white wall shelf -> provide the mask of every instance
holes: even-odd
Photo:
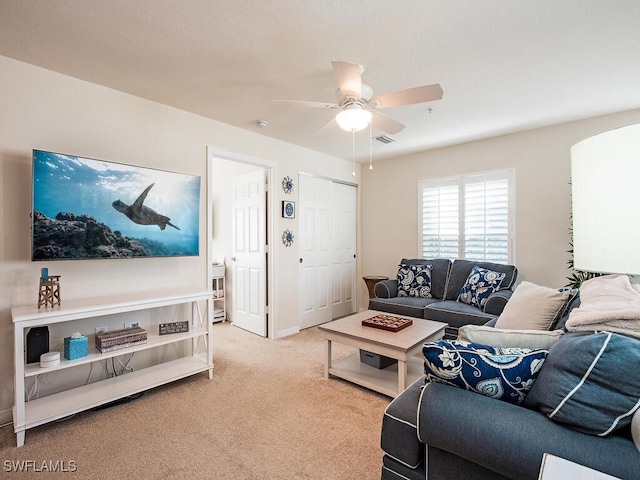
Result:
[[[14,385],[15,401],[13,412],[14,428],[18,448],[23,445],[27,429],[76,413],[207,370],[210,379],[213,375],[212,340],[213,300],[211,291],[194,291],[190,289],[175,289],[170,291],[145,294],[129,294],[118,296],[65,302],[53,308],[21,307],[13,308],[15,369]],[[105,322],[112,329],[119,329],[117,317],[108,318],[122,313],[188,303],[192,304],[189,332],[165,335],[148,332],[147,343],[105,353],[99,352],[95,347],[91,347],[87,356],[74,360],[62,360],[60,364],[50,368],[42,368],[37,364],[26,365],[24,351],[26,330],[32,327],[86,319],[96,317],[105,317]],[[99,361],[126,354],[166,345],[192,339],[191,355],[148,367],[128,374],[113,377],[29,401],[25,400],[25,378]]]
[[[213,316],[213,322],[225,321],[227,317],[226,306],[226,283],[224,257],[222,257],[222,263],[214,264],[212,268],[212,278],[213,300],[214,307]]]

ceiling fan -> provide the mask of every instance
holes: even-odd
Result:
[[[364,68],[360,65],[344,61],[332,61],[332,68],[339,87],[336,91],[337,103],[330,103],[290,100],[275,100],[305,107],[339,109],[341,110],[336,117],[339,126],[344,130],[351,132],[359,131],[367,127],[370,123],[377,128],[389,134],[396,134],[406,127],[403,123],[379,111],[382,109],[439,100],[443,98],[443,90],[439,84],[434,84],[415,87],[380,95],[374,97],[372,87],[362,83],[361,78]]]

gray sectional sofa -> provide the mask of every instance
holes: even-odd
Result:
[[[480,325],[498,317],[512,294],[518,271],[516,266],[457,259],[453,261],[446,259],[405,259],[400,262],[401,265],[431,265],[431,298],[408,296],[398,296],[398,279],[391,279],[379,282],[374,287],[375,297],[369,300],[369,309],[373,310],[443,322],[448,324],[446,338],[455,338],[459,327],[469,324]],[[457,300],[474,266],[506,274],[500,286],[500,290],[490,295],[482,309]]]
[[[605,348],[593,348],[589,339],[608,333],[570,332],[563,335],[550,347],[547,358],[523,403],[519,405],[495,399],[461,388],[419,379],[391,402],[385,411],[382,422],[381,445],[384,452],[381,480],[450,480],[454,479],[475,480],[534,480],[538,477],[544,453],[549,453],[622,479],[640,479],[640,410],[636,410],[632,424],[606,434],[586,431],[575,424],[596,428],[601,414],[616,422],[622,418],[616,408],[627,413],[640,394],[640,387],[635,374],[640,368],[640,339],[615,334]],[[579,381],[580,389],[571,390],[570,399],[562,406],[570,412],[550,420],[548,407],[542,406],[559,392],[568,391]],[[570,310],[581,303],[577,296],[567,308],[565,316],[554,328],[562,329]],[[584,388],[589,398],[586,402],[580,396]],[[596,408],[592,410],[584,407],[595,402]],[[559,388],[558,381],[567,383]],[[637,439],[632,438],[632,427]]]
[[[421,378],[392,402],[385,413],[382,432],[383,463],[381,480],[427,479],[432,480],[500,480],[509,479],[518,480],[537,479],[544,453],[548,452],[623,479],[637,479],[640,471],[640,453],[630,438],[622,434],[601,437],[585,434],[554,422],[540,412],[439,383],[430,383],[425,386]]]

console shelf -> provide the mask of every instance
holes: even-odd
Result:
[[[114,377],[30,401],[25,403],[25,429],[30,428],[122,398],[145,390],[207,370],[208,366],[205,357],[186,357],[123,375]]]
[[[18,448],[24,444],[26,430],[106,403],[198,373],[207,371],[210,379],[213,374],[212,343],[212,291],[174,290],[164,292],[155,292],[151,294],[132,294],[88,300],[69,301],[53,308],[39,309],[35,307],[17,307],[12,309],[14,328],[15,375],[14,382],[15,402],[13,410],[14,429]],[[99,352],[95,347],[91,347],[87,356],[72,361],[63,359],[59,365],[43,369],[37,364],[25,364],[24,348],[26,329],[33,327],[80,320],[95,317],[105,317],[105,323],[115,327],[118,320],[108,317],[122,313],[188,303],[192,304],[189,332],[166,335],[148,333],[147,343],[105,353]],[[187,340],[192,340],[192,355],[165,362],[126,374],[109,378],[29,401],[25,401],[25,378],[101,361],[118,356],[167,345]]]
[[[190,324],[191,331],[187,332],[161,336],[157,334],[147,333],[147,343],[109,352],[103,353],[96,348],[90,346],[88,355],[79,359],[69,360],[62,358],[60,364],[52,367],[42,368],[38,363],[25,365],[25,378],[85,364],[108,359],[114,357],[173,343],[183,340],[207,335],[207,331],[197,327],[193,328]]]

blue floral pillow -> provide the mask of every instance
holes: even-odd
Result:
[[[435,342],[425,343],[423,347],[425,380],[451,385],[514,404],[521,404],[538,375],[547,355],[548,350],[517,348],[500,348],[474,343],[451,340],[443,340]]]
[[[466,281],[465,285],[461,289],[458,298],[459,301],[479,308],[483,308],[489,296],[500,289],[502,282],[505,278],[506,274],[493,271],[476,266],[474,266]]]
[[[423,264],[419,265],[400,264],[397,276],[398,284],[398,297],[412,297],[431,298],[431,279],[432,265],[427,265]]]

